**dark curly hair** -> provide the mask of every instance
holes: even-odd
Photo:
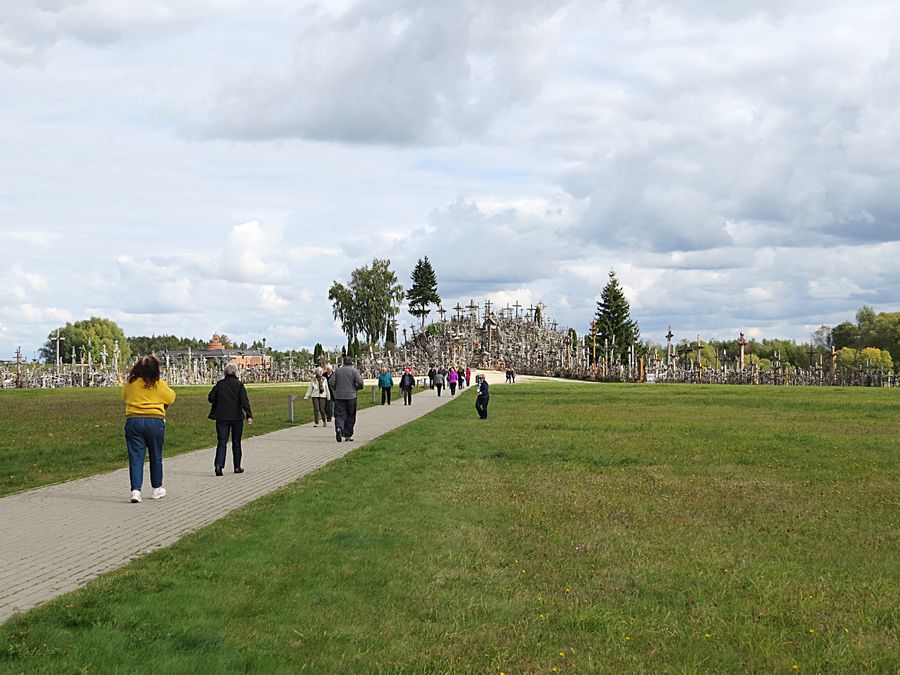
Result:
[[[159,362],[153,354],[142,358],[137,361],[132,368],[128,376],[128,382],[132,383],[141,377],[144,380],[146,389],[153,387],[160,378],[160,367]]]

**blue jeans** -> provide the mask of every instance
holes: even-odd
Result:
[[[224,468],[227,451],[227,443],[230,431],[232,442],[232,451],[234,468],[237,469],[241,467],[242,450],[241,443],[243,426],[244,420],[216,421],[217,443],[215,462],[215,467]]]
[[[143,479],[143,467],[146,454],[149,450],[149,459],[151,484],[153,488],[161,487],[163,482],[163,474],[162,455],[165,431],[165,420],[160,418],[144,417],[132,417],[126,419],[124,430],[129,463],[131,490],[141,490]]]

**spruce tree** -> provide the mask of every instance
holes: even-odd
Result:
[[[414,268],[411,275],[412,285],[408,290],[406,295],[409,307],[409,313],[420,318],[423,330],[426,316],[430,313],[429,305],[440,305],[441,299],[437,291],[437,282],[434,270],[427,256],[423,259],[419,259]]]
[[[597,304],[597,308],[593,324],[595,331],[596,351],[599,355],[606,343],[610,351],[610,360],[620,362],[627,353],[630,346],[638,342],[640,338],[640,332],[637,323],[630,317],[630,306],[616,277],[614,270],[610,270],[608,282],[601,293],[601,297]]]

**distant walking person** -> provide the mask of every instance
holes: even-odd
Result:
[[[222,476],[226,458],[229,433],[231,437],[234,474],[244,473],[241,462],[242,458],[242,448],[241,444],[245,413],[248,425],[252,425],[253,418],[246,387],[237,376],[238,368],[236,364],[230,363],[224,367],[224,377],[215,384],[207,397],[212,407],[208,417],[216,421],[217,444],[214,465],[215,476]]]
[[[125,440],[128,454],[131,492],[130,499],[132,503],[140,503],[143,478],[143,468],[145,457],[149,451],[150,475],[153,499],[164,497],[162,455],[165,432],[165,420],[168,406],[175,402],[176,394],[160,377],[159,363],[154,356],[145,356],[136,362],[129,373],[121,398],[125,403],[126,420],[124,428]]]
[[[445,384],[445,375],[446,371],[442,368],[436,371],[432,381],[435,389],[437,390],[437,396],[440,397]]]
[[[412,373],[412,368],[407,368],[400,380],[399,386],[404,398],[404,405],[411,405],[412,401],[412,391],[415,384],[415,379]]]
[[[456,369],[458,377],[458,388],[461,392],[465,388],[466,384],[465,381],[464,370],[460,364]]]
[[[477,393],[475,405],[476,411],[478,412],[480,419],[484,420],[488,418],[487,411],[489,400],[489,386],[484,375],[476,375],[476,381]]]
[[[389,406],[391,403],[391,391],[394,383],[391,372],[386,367],[382,367],[381,374],[378,379],[379,388],[381,389],[381,405],[385,405],[385,401]]]
[[[334,377],[334,370],[332,365],[329,363],[325,365],[324,375],[328,385],[331,396],[326,402],[325,406],[326,418],[326,423],[331,422],[334,415],[334,398],[333,396],[335,384]]]
[[[358,370],[352,366],[352,359],[348,356],[343,358],[343,365],[334,372],[335,386],[332,394],[335,401],[335,411],[334,415],[335,427],[335,434],[337,442],[344,440],[352,441],[355,426],[357,409],[357,392],[364,387],[364,381]]]
[[[435,387],[435,379],[437,371],[433,364],[428,371],[429,383],[429,388],[433,390]]]
[[[471,373],[470,368],[466,366],[465,371],[465,379],[466,387],[470,387]]]
[[[451,396],[455,396],[457,386],[458,382],[458,374],[457,370],[451,367],[447,375],[447,380],[451,395]]]
[[[316,369],[315,374],[310,383],[306,394],[304,400],[312,400],[314,415],[314,426],[318,427],[320,419],[324,428],[327,425],[327,405],[331,400],[331,394],[327,379],[325,377],[323,369],[320,367]]]

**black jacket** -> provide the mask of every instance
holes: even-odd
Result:
[[[209,418],[219,421],[232,421],[244,419],[243,412],[247,418],[251,418],[252,414],[246,389],[244,385],[236,376],[227,375],[218,382],[209,393],[208,400],[212,405]]]

